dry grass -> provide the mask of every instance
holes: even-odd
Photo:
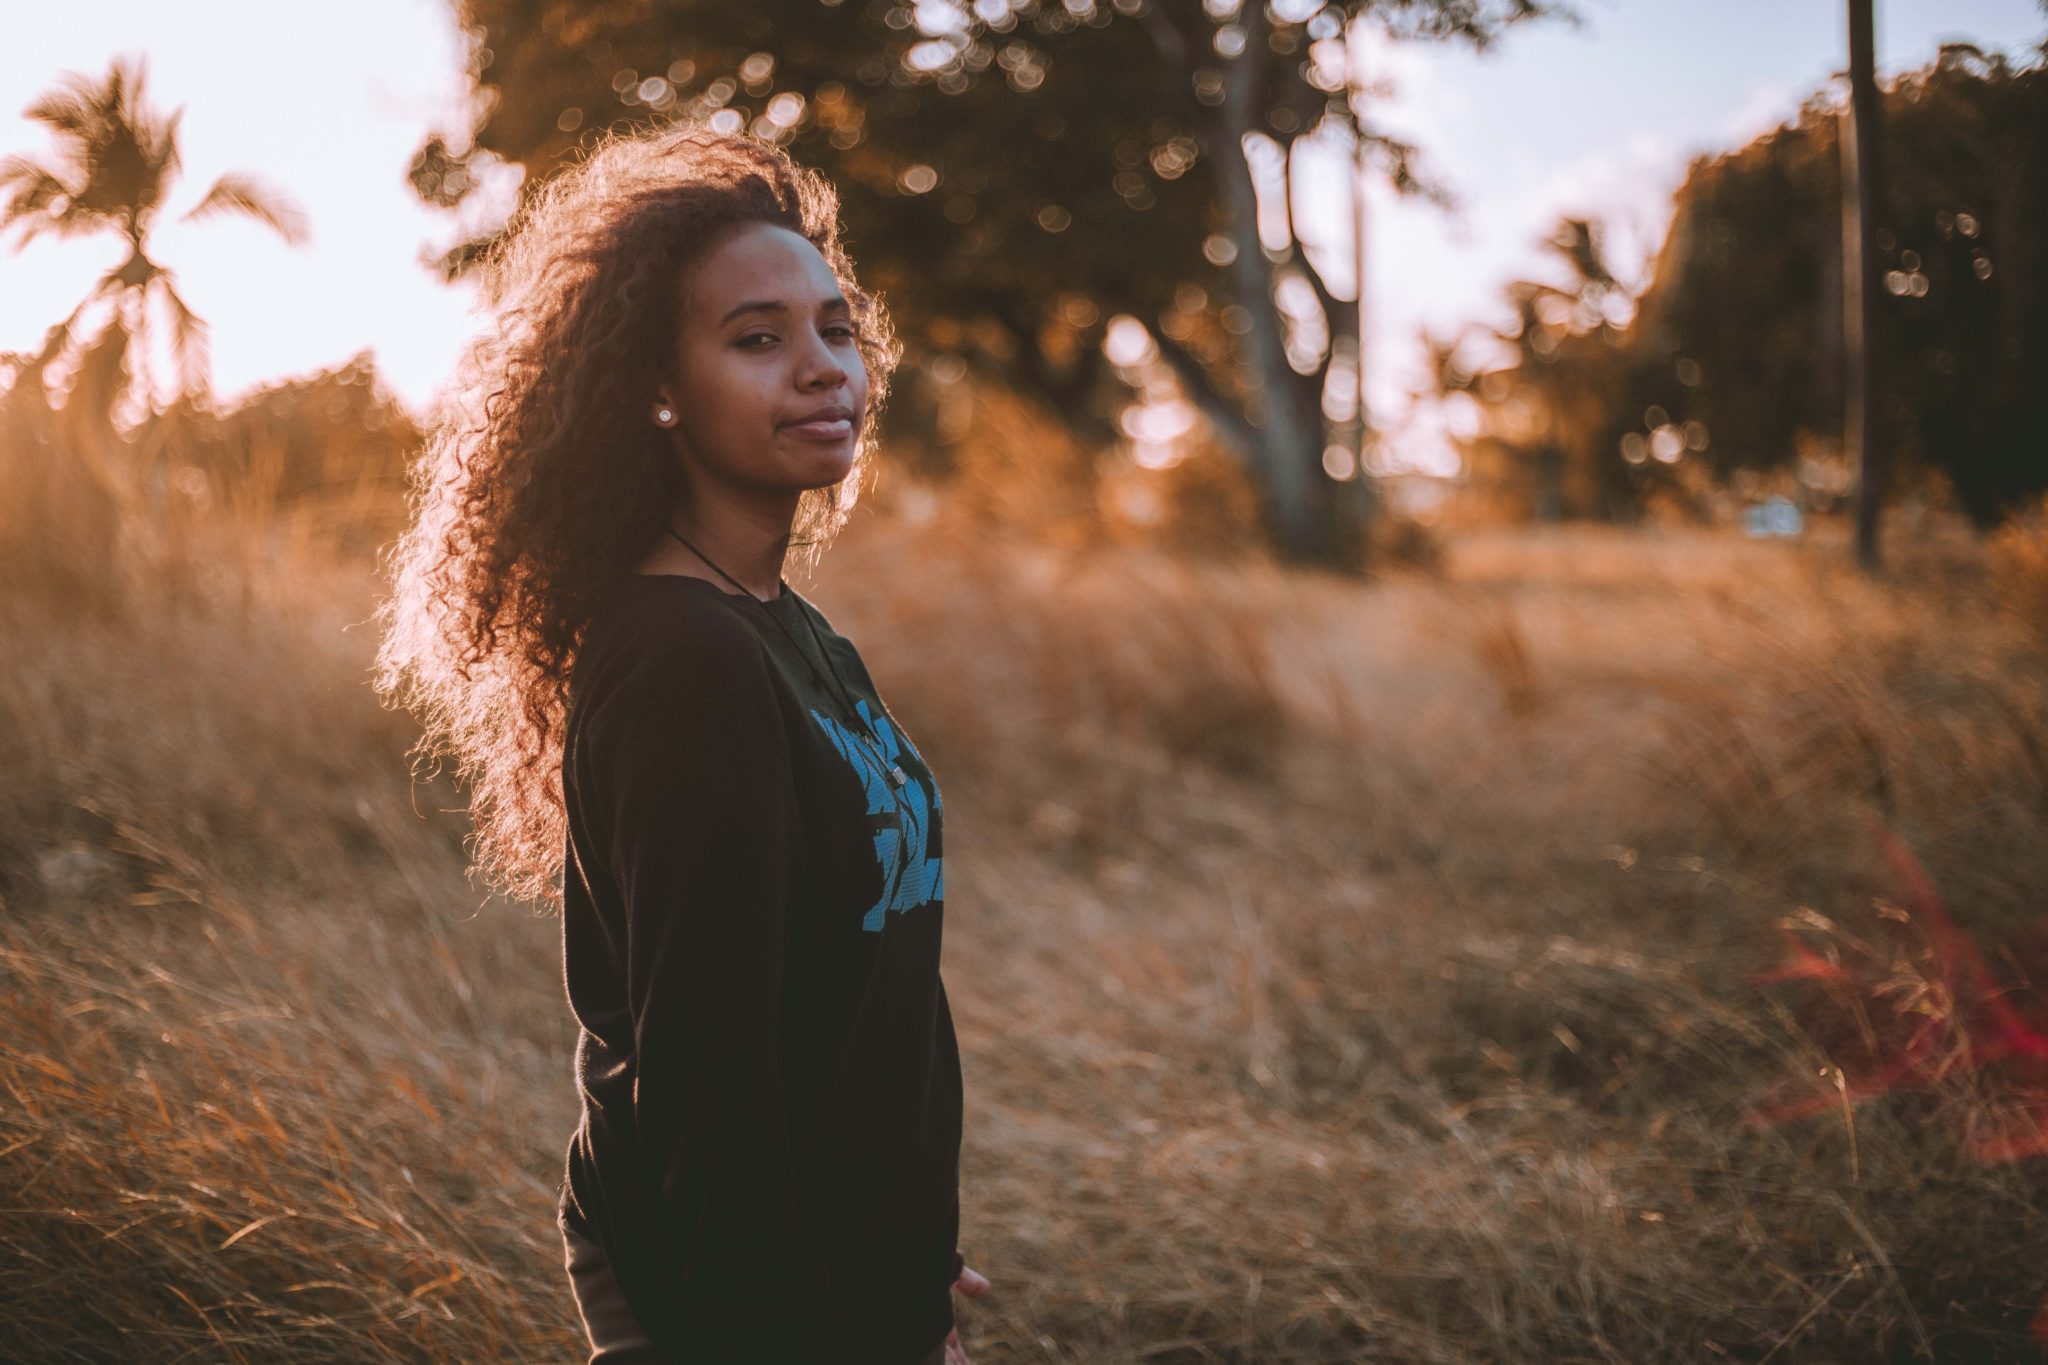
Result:
[[[1939,541],[1878,587],[1841,568],[1840,548],[1535,532],[1452,541],[1440,576],[1361,585],[1256,566],[1205,568],[1126,549],[1052,551],[981,528],[860,516],[811,592],[854,639],[947,787],[948,975],[969,1089],[963,1246],[995,1291],[960,1312],[978,1362],[2039,1359],[2043,1160],[1987,1160],[1981,1137],[2042,1093],[2022,1059],[1971,1050],[1975,1014],[1870,834],[1876,815],[1914,851],[1953,917],[2010,979],[2046,965],[2038,889],[2048,868],[2048,661],[2021,623],[1993,611],[1971,547]],[[405,726],[368,693],[370,575],[297,539],[201,520],[184,540],[181,575],[127,574],[104,620],[0,598],[0,895],[1,1357],[42,1360],[565,1360],[581,1358],[551,1210],[574,1101],[556,925],[465,886],[454,792],[408,789]],[[1944,1065],[1852,1103],[1906,1005],[1942,1027]],[[1789,939],[1838,969],[1763,981]],[[1819,1097],[1810,1116],[1758,1122],[1761,1107]]]

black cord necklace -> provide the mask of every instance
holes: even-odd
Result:
[[[799,607],[799,611],[820,657],[824,659],[842,707],[848,718],[847,731],[874,756],[882,770],[899,789],[906,785],[910,778],[898,763],[890,761],[877,742],[860,725],[857,719],[859,714],[809,615]],[[757,597],[665,522],[663,529],[746,596],[765,606]],[[826,682],[809,655],[772,610],[767,615],[804,661],[817,685],[824,691]]]

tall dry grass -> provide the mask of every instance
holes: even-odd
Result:
[[[1998,610],[1974,547],[1943,539],[1876,586],[1848,571],[1843,547],[1566,532],[1466,536],[1447,545],[1442,573],[1365,585],[1249,564],[1217,569],[1123,548],[1052,550],[951,516],[860,515],[809,592],[863,651],[946,787],[949,981],[968,1083],[963,1250],[995,1289],[959,1311],[978,1362],[2039,1359],[2042,1159],[1988,1159],[1982,1136],[2028,1117],[2027,1059],[1969,1050],[1976,1016],[1869,823],[1895,832],[2008,985],[2039,969],[2048,711],[2041,641]],[[373,579],[363,564],[244,518],[194,517],[176,575],[126,574],[113,618],[0,598],[0,895],[1,1357],[44,1360],[571,1360],[579,1351],[551,1210],[574,1101],[556,925],[464,885],[458,792],[407,787],[407,728],[366,689]],[[1859,1098],[1850,1083],[1879,1073],[1898,1018],[1938,1024],[1946,1063]],[[2038,995],[2017,987],[2000,999],[2039,1018]],[[1793,943],[1828,970],[1785,969]]]

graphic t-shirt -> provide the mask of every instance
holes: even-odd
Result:
[[[953,1328],[963,1098],[956,1039],[940,971],[944,895],[939,792],[931,771],[882,701],[855,647],[789,585],[769,603],[688,575],[629,575],[591,623],[573,664],[562,772],[568,829],[563,926],[566,993],[581,1027],[575,1066],[584,1108],[568,1151],[559,1213],[565,1224],[599,1241],[642,1328],[676,1362],[918,1362]]]

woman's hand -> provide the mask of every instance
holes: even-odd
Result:
[[[963,1268],[952,1287],[957,1292],[977,1298],[988,1293],[991,1281],[963,1263]],[[971,1365],[956,1325],[945,1340],[944,1365]]]

